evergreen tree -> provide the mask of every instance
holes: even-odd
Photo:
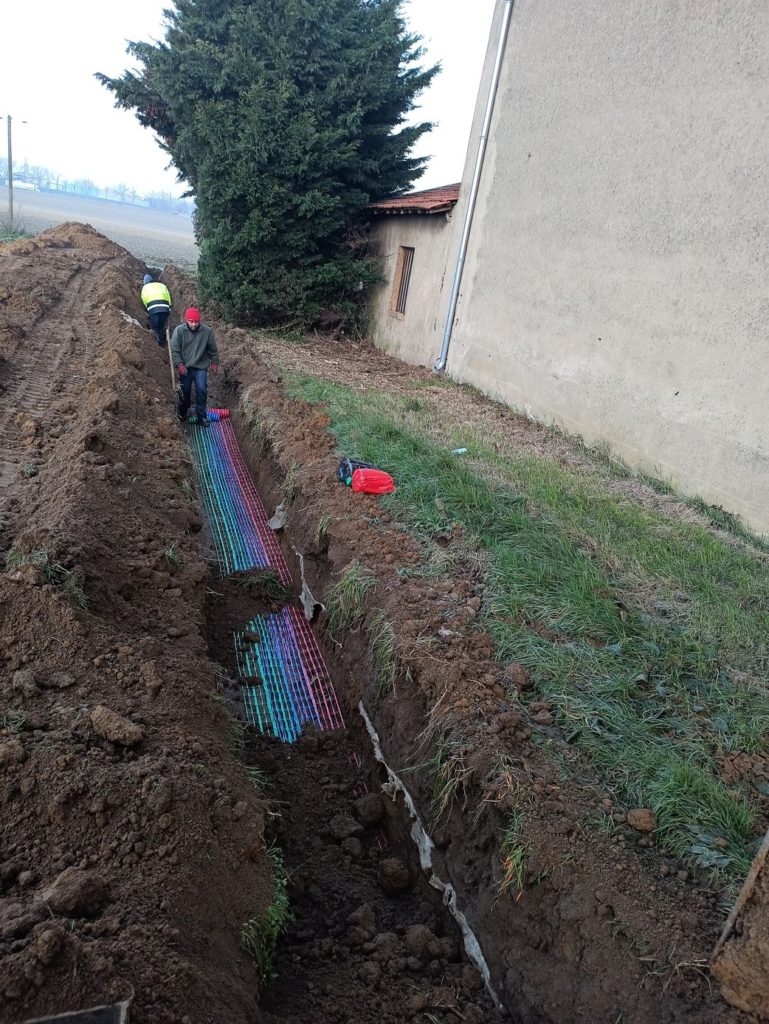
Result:
[[[367,204],[374,198],[402,192],[421,174],[425,160],[408,155],[429,124],[404,125],[405,117],[437,70],[418,66],[423,54],[417,37],[406,32],[398,0],[177,0],[169,12],[165,40],[159,43],[133,42],[128,47],[140,67],[117,78],[96,77],[114,93],[118,107],[134,110],[140,123],[154,130],[182,177],[191,183],[197,206],[196,227],[201,250],[199,273],[203,291],[241,322],[316,321],[324,310],[350,312],[361,283],[375,279],[375,270],[361,255],[358,239]]]

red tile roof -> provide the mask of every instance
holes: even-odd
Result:
[[[460,184],[458,183],[397,196],[372,203],[368,207],[374,214],[432,214],[449,212],[459,199]]]

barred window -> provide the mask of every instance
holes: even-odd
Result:
[[[408,293],[415,249],[413,247],[400,246],[396,266],[390,309],[391,314],[403,317],[405,312]]]

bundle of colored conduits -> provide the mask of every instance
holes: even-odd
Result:
[[[199,484],[218,557],[224,575],[258,568],[273,568],[284,584],[290,585],[291,577],[274,533],[269,527],[266,513],[241,454],[227,410],[210,410],[219,415],[208,430],[194,430],[190,432],[190,441],[194,455]]]
[[[264,733],[288,742],[296,740],[308,722],[323,730],[333,730],[343,727],[343,719],[330,678],[311,628],[297,608],[287,607],[275,614],[256,616],[245,630],[234,634],[235,655],[242,682],[242,692],[247,721]]]

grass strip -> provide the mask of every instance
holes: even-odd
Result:
[[[729,753],[766,754],[769,700],[762,678],[769,663],[769,575],[766,556],[739,543],[729,543],[704,526],[663,515],[611,487],[611,477],[528,453],[499,452],[491,438],[480,438],[447,417],[440,423],[429,405],[408,396],[356,390],[314,378],[296,376],[290,381],[293,396],[326,404],[341,451],[389,470],[397,479],[398,491],[382,500],[389,511],[426,540],[461,523],[469,547],[483,551],[487,585],[484,623],[494,640],[499,660],[523,663],[531,670],[538,694],[552,701],[567,736],[629,803],[651,807],[657,815],[661,837],[669,851],[725,877],[745,873],[753,853],[756,792],[749,783],[727,787],[719,769]],[[451,448],[468,447],[468,456],[453,455]]]

